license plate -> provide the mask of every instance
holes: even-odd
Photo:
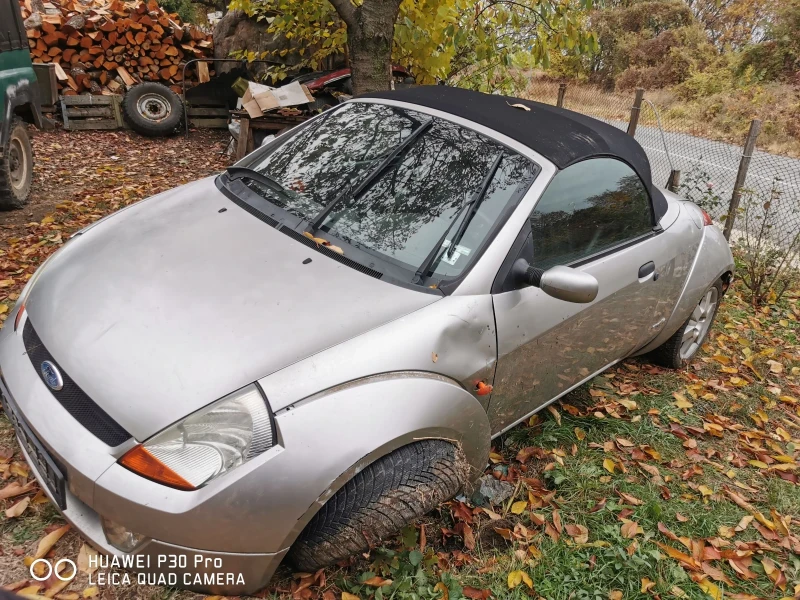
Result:
[[[63,468],[55,461],[27,425],[16,413],[10,402],[0,392],[0,401],[6,414],[12,423],[19,439],[24,446],[30,458],[35,464],[36,469],[61,510],[66,509],[65,495],[66,481]]]

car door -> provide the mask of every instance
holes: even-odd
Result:
[[[489,413],[493,433],[498,433],[632,352],[648,339],[658,301],[658,276],[654,273],[659,245],[653,243],[657,235],[650,198],[638,175],[624,162],[610,158],[598,158],[582,161],[557,173],[539,200],[495,282],[493,292],[498,341],[498,361]],[[576,304],[554,298],[535,287],[522,287],[513,280],[509,265],[519,258],[525,258],[532,266],[544,270],[557,265],[569,266],[593,275],[599,283],[598,297],[590,304]]]

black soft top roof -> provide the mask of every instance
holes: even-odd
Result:
[[[483,125],[522,143],[549,160],[561,169],[591,157],[615,157],[629,164],[637,173],[650,192],[656,223],[667,210],[667,203],[662,193],[653,185],[649,161],[643,149],[633,138],[617,128],[582,114],[533,101],[498,95],[493,95],[447,86],[417,86],[398,90],[366,94],[359,97],[402,101],[440,110]],[[525,105],[530,111],[512,107],[516,102]]]

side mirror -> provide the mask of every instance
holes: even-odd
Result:
[[[575,303],[590,303],[597,297],[599,285],[595,277],[587,273],[565,266],[555,266],[545,271],[531,266],[524,258],[520,258],[513,264],[512,271],[515,279],[518,283],[537,287],[550,296],[562,300]]]

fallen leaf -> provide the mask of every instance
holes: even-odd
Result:
[[[359,596],[343,591],[342,593],[341,600],[361,600]]]
[[[93,548],[84,543],[80,548],[77,560],[77,567],[80,572],[90,575],[96,571],[98,567],[98,552]]]
[[[26,497],[21,500],[7,509],[6,508],[5,514],[7,519],[15,518],[21,516],[25,511],[29,505],[31,500],[30,497]]]
[[[392,580],[383,578],[378,576],[375,576],[368,579],[363,582],[366,585],[373,587],[380,587],[387,586],[392,584]]]
[[[574,430],[576,437],[579,441],[583,441],[584,440],[586,436],[586,432],[582,429],[578,427],[575,427]]]
[[[655,582],[644,576],[641,580],[641,587],[640,589],[641,593],[646,593],[650,591],[656,584]]]
[[[509,104],[509,106],[523,110],[527,112],[531,110],[530,108],[524,105],[519,103],[514,103],[516,104]]]
[[[604,469],[613,474],[614,472],[615,466],[616,466],[614,461],[610,458],[605,458],[603,462],[603,465]]]
[[[677,392],[673,392],[673,396],[676,400],[675,405],[677,408],[686,410],[693,407],[693,404],[682,394]]]
[[[52,548],[59,539],[70,529],[70,525],[67,524],[51,532],[41,539],[37,547],[37,550],[34,556],[34,560],[44,557]]]
[[[513,503],[511,507],[511,512],[518,515],[523,513],[526,509],[528,504],[527,501],[518,501]]]
[[[472,600],[487,600],[491,595],[491,590],[487,589],[479,589],[468,586],[464,586],[462,591],[463,595]]]
[[[513,589],[519,585],[519,584],[524,582],[527,587],[533,590],[533,583],[529,575],[523,571],[519,570],[515,570],[508,574],[507,583],[509,589]]]

